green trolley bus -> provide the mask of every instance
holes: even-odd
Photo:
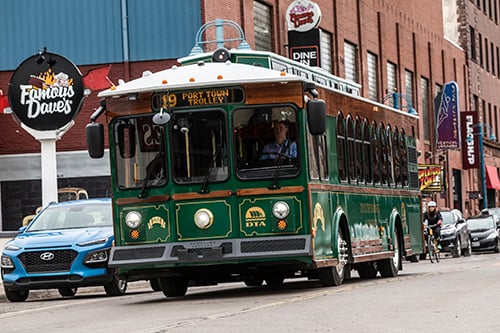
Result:
[[[213,52],[178,59],[181,65],[155,73],[145,73],[142,77],[101,92],[101,103],[87,126],[87,143],[90,156],[96,159],[104,154],[104,125],[95,121],[103,113],[108,127],[113,195],[115,245],[110,252],[109,265],[130,281],[151,279],[168,296],[184,296],[189,286],[241,281],[250,286],[282,284],[286,278],[304,277],[318,280],[322,286],[340,285],[355,269],[361,278],[394,277],[402,267],[404,258],[416,261],[423,248],[415,130],[418,119],[415,115],[359,97],[361,86],[269,52],[219,49]]]

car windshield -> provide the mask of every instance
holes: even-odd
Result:
[[[452,225],[455,223],[454,214],[451,212],[441,212],[443,224],[446,225]]]
[[[64,229],[82,228],[93,227],[105,227],[112,226],[112,212],[110,204],[98,203],[92,204],[59,205],[50,206],[37,215],[28,229],[28,231],[38,231]]]
[[[495,223],[492,217],[486,217],[484,218],[471,218],[467,220],[468,229],[471,230],[491,229],[495,227]]]

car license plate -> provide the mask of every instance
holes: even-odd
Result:
[[[480,246],[480,242],[472,242],[472,247],[479,247]]]

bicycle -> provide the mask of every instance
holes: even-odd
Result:
[[[425,234],[427,251],[429,255],[429,258],[432,264],[435,260],[437,264],[438,263],[440,259],[440,252],[438,248],[437,241],[437,240],[434,236],[432,227],[433,228],[437,225],[429,225],[425,224]]]

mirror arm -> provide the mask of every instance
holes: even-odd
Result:
[[[94,112],[91,116],[90,119],[93,124],[97,119],[106,109],[106,103],[105,99],[101,99],[100,102],[100,106]]]

